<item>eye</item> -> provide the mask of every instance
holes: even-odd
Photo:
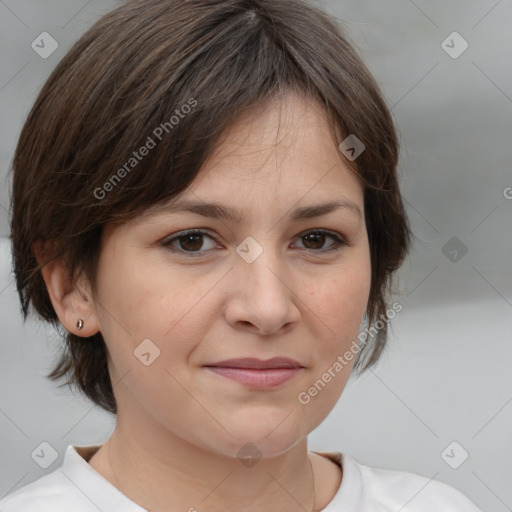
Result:
[[[198,250],[204,246],[203,238],[206,237],[213,241],[213,238],[203,231],[199,230],[192,230],[183,232],[164,242],[163,245],[170,248],[174,252],[178,252],[185,253],[190,256],[200,255],[207,251],[200,251]],[[179,247],[175,248],[177,244]]]
[[[333,233],[323,230],[313,230],[299,236],[301,240],[305,241],[306,249],[324,253],[339,250],[343,246],[349,244],[339,236]],[[329,238],[335,241],[329,248],[322,250],[317,250],[322,248],[326,241]]]
[[[195,229],[181,232],[161,244],[168,247],[171,251],[193,257],[200,256],[209,250],[215,248],[215,243],[213,239],[207,232]],[[343,247],[350,244],[336,234],[325,230],[312,230],[299,236],[299,240],[305,245],[304,249],[319,253],[326,253],[339,250]],[[335,240],[328,248],[322,249],[328,239]],[[210,247],[205,248],[204,237],[210,240]]]

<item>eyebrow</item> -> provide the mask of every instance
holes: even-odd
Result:
[[[161,210],[169,213],[190,212],[206,217],[224,219],[236,223],[240,223],[243,218],[243,213],[237,210],[215,203],[208,203],[182,200],[165,205]],[[329,213],[338,209],[343,209],[361,218],[362,214],[361,210],[358,205],[349,200],[344,199],[329,202],[296,208],[288,216],[290,220],[295,221],[318,217]]]

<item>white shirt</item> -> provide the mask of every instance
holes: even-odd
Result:
[[[341,484],[335,496],[321,512],[481,512],[471,501],[460,492],[449,485],[411,473],[370,467],[357,462],[352,456],[339,453],[319,453],[343,467],[343,476]],[[89,459],[99,446],[76,446],[68,445],[63,462],[59,468],[31,483],[15,491],[0,501],[0,512],[148,512],[129,499],[87,463]]]

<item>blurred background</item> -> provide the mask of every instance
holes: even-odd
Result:
[[[412,252],[399,272],[399,292],[393,298],[404,306],[394,319],[388,347],[377,367],[357,379],[352,379],[330,416],[309,437],[310,450],[350,452],[360,463],[414,472],[450,484],[463,492],[483,510],[512,511],[512,376],[512,274],[510,267],[512,252],[512,3],[508,0],[429,1],[425,0],[326,0],[314,3],[338,18],[380,85],[401,133],[400,182],[415,238]],[[60,343],[52,329],[32,319],[23,324],[11,271],[9,235],[9,170],[18,135],[41,86],[68,49],[98,18],[121,3],[113,0],[0,0],[0,35],[3,52],[0,81],[1,132],[0,141],[0,425],[0,498],[60,466],[66,446],[104,443],[115,425],[112,418],[67,388],[59,388],[44,377],[56,358]],[[40,467],[31,455],[47,442],[55,449],[55,460],[46,468]]]

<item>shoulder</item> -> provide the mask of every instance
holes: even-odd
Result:
[[[88,466],[87,462],[83,459],[81,454],[96,450],[98,446],[76,446],[69,445],[66,450],[62,465],[53,471],[18,489],[0,500],[0,512],[70,512],[83,512],[98,511],[97,507],[91,496],[95,499],[102,496],[102,490],[95,477],[94,470]]]
[[[372,467],[360,463],[350,456],[343,455],[343,463],[353,471],[359,473],[361,481],[361,497],[363,502],[368,504],[370,510],[380,510],[379,508],[370,508],[377,503],[387,506],[381,510],[403,510],[405,512],[425,512],[434,510],[438,512],[481,512],[463,493],[445,483],[408,472]]]
[[[93,468],[87,462],[94,453],[99,449],[100,445],[77,446],[69,445],[66,450],[62,465],[53,471],[24,486],[0,500],[0,512],[94,512],[103,511],[144,512],[145,510],[133,502],[105,479]]]
[[[77,497],[76,491],[71,483],[60,468],[22,487],[0,500],[0,512],[58,512],[66,510],[72,510],[81,511],[79,495]]]

